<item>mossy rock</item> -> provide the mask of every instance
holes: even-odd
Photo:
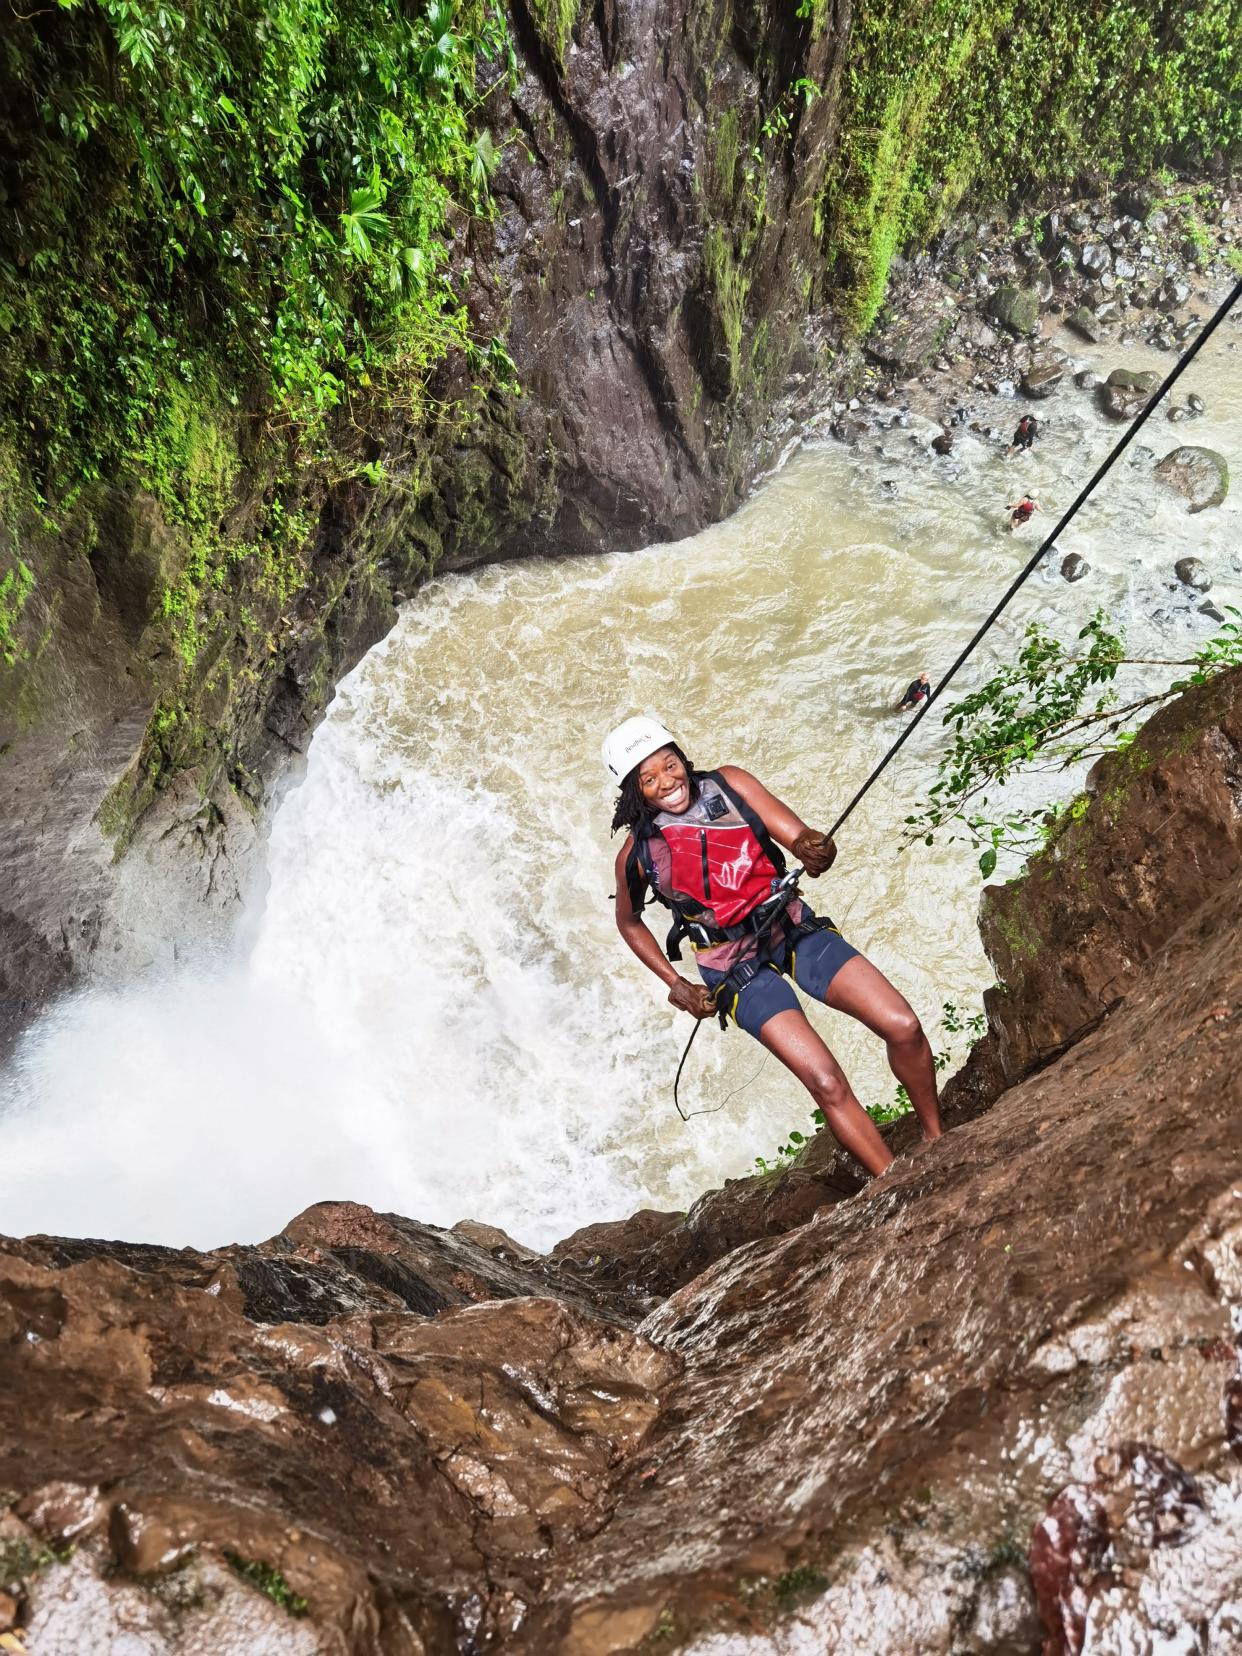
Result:
[[[1188,512],[1193,514],[1222,503],[1227,494],[1229,483],[1229,469],[1225,457],[1214,449],[1193,445],[1175,448],[1156,465],[1154,474],[1160,483],[1182,499]]]
[[[1160,375],[1154,371],[1140,371],[1124,369],[1114,369],[1108,376],[1106,385],[1134,390],[1149,394],[1157,388],[1160,383]]]
[[[998,323],[1016,336],[1026,336],[1036,332],[1039,324],[1041,305],[1039,293],[1033,288],[1020,288],[1010,285],[1000,287],[992,296],[988,305],[989,315]]]

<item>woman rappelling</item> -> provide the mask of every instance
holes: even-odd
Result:
[[[612,827],[630,830],[616,861],[616,924],[628,947],[669,987],[669,1003],[696,1018],[727,1017],[773,1052],[806,1087],[838,1141],[874,1175],[885,1171],[893,1157],[873,1121],[863,1110],[832,1053],[806,1018],[789,979],[812,998],[856,1019],[885,1041],[890,1068],[909,1096],[927,1141],[941,1136],[932,1051],[915,1012],[884,975],[844,939],[830,920],[815,915],[787,874],[783,846],[813,879],[826,872],[836,858],[836,844],[808,826],[749,773],[734,766],[696,772],[668,730],[654,718],[634,717],[613,730],[603,742],[603,763],[620,787]],[[648,891],[675,915],[664,954],[641,917]],[[695,984],[673,969],[684,940],[691,941],[702,983]]]

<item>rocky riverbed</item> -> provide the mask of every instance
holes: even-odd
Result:
[[[1028,222],[969,212],[951,223],[927,252],[907,262],[898,259],[887,306],[864,347],[865,369],[851,396],[835,398],[830,408],[832,434],[850,443],[887,429],[913,411],[940,421],[950,440],[963,425],[993,441],[1007,443],[1022,412],[1040,415],[1039,404],[1070,378],[1109,416],[1127,422],[1140,411],[1160,380],[1126,370],[1125,347],[1141,344],[1166,353],[1170,370],[1240,274],[1242,236],[1242,198],[1229,186],[1169,184],[1128,187],[1107,198],[1065,202]],[[1062,328],[1086,345],[1115,352],[1118,370],[1105,377],[1074,370],[1071,353],[1051,339]],[[1158,419],[1182,427],[1203,411],[1184,391],[1160,409]],[[981,420],[972,400],[994,411],[997,397],[1014,400],[1013,424]],[[1237,346],[1235,317],[1230,348]]]
[[[1235,1334],[1241,1304],[1242,1090],[1242,670],[1235,669],[1178,699],[1092,774],[1091,802],[1017,883],[987,892],[982,931],[1004,985],[988,999],[989,1031],[947,1093],[948,1136],[861,1191],[821,1136],[797,1168],[709,1193],[688,1215],[650,1214],[576,1235],[543,1256],[478,1223],[443,1231],[341,1202],[310,1209],[264,1246],[203,1252],[38,1237],[0,1244],[0,1629],[31,1656],[120,1648],[146,1652],[521,1653],[774,1656],[827,1649],[863,1653],[1126,1652],[1158,1640],[1217,1656],[1237,1648],[1242,1577],[1242,1380]]]

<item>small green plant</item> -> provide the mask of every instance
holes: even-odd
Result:
[[[309,1607],[307,1599],[293,1592],[282,1573],[276,1568],[256,1560],[248,1560],[233,1551],[225,1550],[224,1557],[236,1574],[249,1583],[293,1617],[300,1618],[307,1614]]]
[[[797,1565],[774,1579],[772,1583],[772,1595],[781,1609],[787,1610],[824,1591],[829,1585],[829,1579],[823,1572],[809,1565]]]

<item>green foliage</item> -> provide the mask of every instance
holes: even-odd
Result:
[[[790,1609],[810,1598],[822,1593],[829,1586],[829,1579],[823,1572],[809,1565],[797,1565],[775,1578],[772,1583],[772,1594],[781,1609]]]
[[[248,1582],[292,1616],[298,1618],[305,1616],[309,1608],[308,1601],[303,1597],[293,1592],[283,1575],[278,1569],[258,1561],[245,1559],[235,1552],[226,1550],[223,1556],[237,1575]]]
[[[1144,660],[1143,667],[1191,667],[1191,673],[1121,705],[1109,687],[1121,665],[1140,665],[1126,657],[1124,636],[1100,609],[1078,635],[1079,649],[1070,650],[1039,623],[1029,623],[1017,661],[1005,665],[977,690],[949,708],[943,722],[953,733],[922,808],[906,818],[905,845],[933,842],[938,832],[964,830],[980,849],[980,873],[990,878],[1002,850],[1030,853],[1089,808],[1085,795],[1066,805],[995,814],[985,790],[1002,788],[1012,775],[1033,769],[1058,770],[1131,744],[1135,733],[1124,724],[1183,690],[1242,662],[1242,614],[1230,605],[1230,619],[1187,661]]]
[[[1068,189],[1083,173],[1104,181],[1124,167],[1144,173],[1173,154],[1202,162],[1218,150],[1234,154],[1242,140],[1242,55],[1236,48],[1239,17],[1236,0],[1206,0],[1192,7],[1143,6],[1136,0],[1029,0],[880,0],[854,12],[843,88],[841,136],[820,209],[850,322],[860,332],[871,326],[883,300],[892,255],[933,232],[972,184],[996,200],[1021,191],[1051,192]]]
[[[489,160],[469,130],[479,53],[503,65],[510,49],[494,21],[475,33],[454,25],[452,0],[434,0],[420,12],[342,0],[208,0],[186,12],[152,0],[63,0],[12,21],[0,46],[0,79],[11,107],[5,135],[16,147],[17,194],[10,193],[0,230],[0,409],[24,441],[45,493],[61,494],[147,454],[166,398],[181,391],[201,399],[205,374],[228,405],[271,407],[311,431],[354,389],[385,375],[394,394],[417,402],[428,366],[465,335],[464,311],[446,273],[452,205],[483,208]]]
[[[73,1555],[72,1545],[61,1548],[48,1547],[19,1537],[0,1543],[0,1588],[19,1594],[27,1581],[55,1563],[64,1563]]]
[[[564,68],[566,50],[580,9],[580,0],[530,0],[530,12],[539,33],[559,67]]]
[[[750,277],[735,253],[727,231],[714,222],[709,228],[704,243],[704,269],[714,291],[729,362],[728,388],[731,392],[738,387],[741,362],[741,346],[747,296],[750,288]]]
[[[19,556],[13,566],[0,575],[0,658],[6,665],[13,666],[22,652],[16,634],[17,623],[34,586],[33,572]]]

